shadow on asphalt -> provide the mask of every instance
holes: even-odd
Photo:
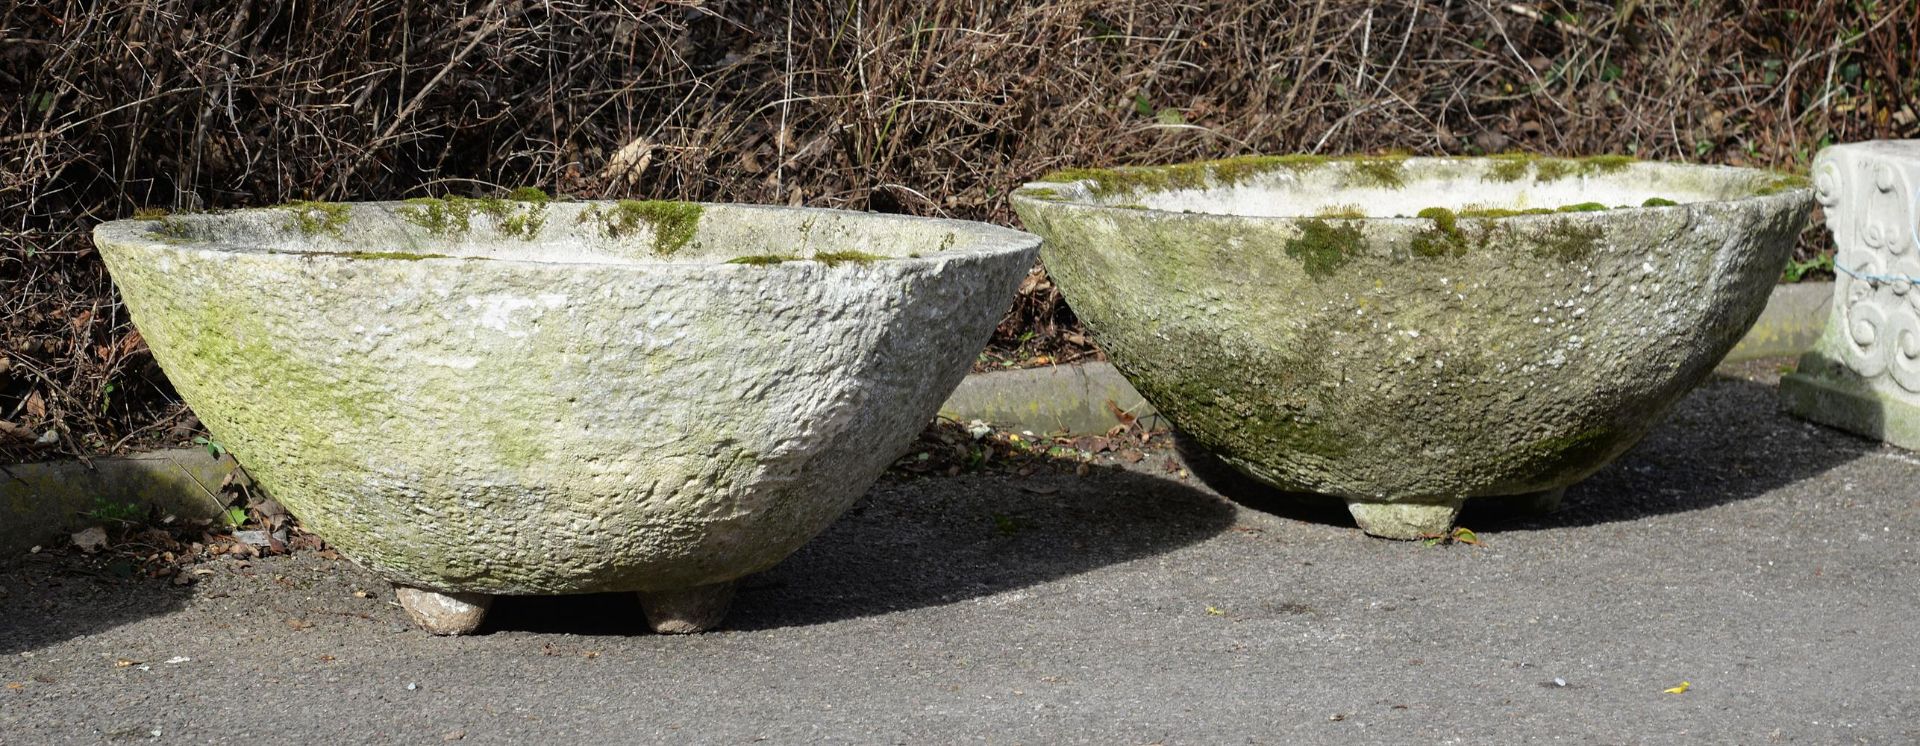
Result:
[[[953,603],[1028,586],[1166,552],[1202,541],[1229,529],[1236,513],[1230,504],[1189,484],[1117,467],[1095,467],[1084,478],[1046,468],[1027,478],[994,473],[933,478],[886,478],[833,526],[774,569],[745,579],[724,629],[745,631],[809,625]],[[645,634],[639,607],[630,593],[553,598],[498,599],[484,630],[616,635]],[[1145,469],[1160,460],[1157,456],[1139,465]]]
[[[1717,374],[1678,402],[1660,425],[1631,450],[1584,481],[1570,487],[1559,511],[1547,514],[1521,513],[1497,498],[1469,499],[1458,523],[1476,530],[1544,530],[1638,520],[1650,516],[1693,511],[1745,500],[1822,473],[1879,448],[1876,443],[1799,420],[1779,411],[1777,386]],[[1205,484],[1245,506],[1285,518],[1354,528],[1354,522],[1339,499],[1282,492],[1255,482],[1207,456],[1194,454],[1191,443],[1181,440],[1182,456]]]
[[[32,554],[0,564],[0,625],[0,657],[30,651],[69,639],[97,633],[149,617],[167,614],[183,607],[193,590],[142,576],[131,559],[112,557],[79,560],[51,553]]]

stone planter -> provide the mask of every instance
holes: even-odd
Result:
[[[1445,532],[1467,497],[1531,495],[1542,505],[1631,446],[1734,345],[1761,310],[1808,215],[1811,192],[1797,179],[1754,170],[1636,162],[1614,157],[1573,160],[1508,157],[1476,159],[1274,157],[1150,168],[1065,172],[1016,191],[1012,202],[1029,228],[1046,239],[1042,254],[1053,277],[1116,365],[1151,403],[1195,441],[1240,471],[1275,488],[1343,498],[1360,527],[1373,535],[1409,538]]]
[[[104,224],[94,236],[140,331],[186,402],[274,496],[340,551],[396,583],[402,604],[434,633],[470,632],[494,595],[638,591],[652,627],[662,631],[699,631],[721,619],[735,579],[770,567],[820,531],[862,494],[961,380],[1034,258],[1035,236],[976,223],[817,210],[659,202],[552,202],[532,193],[522,200],[418,200],[410,203],[312,204]]]

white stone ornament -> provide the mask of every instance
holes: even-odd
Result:
[[[823,210],[660,202],[449,200],[286,207],[102,224],[93,234],[140,331],[185,401],[272,495],[341,552],[397,584],[400,601],[423,627],[443,635],[473,631],[494,596],[633,591],[657,631],[694,632],[719,623],[737,578],[769,568],[817,534],[865,492],[963,378],[1035,258],[1036,236],[979,223]]]
[[[1802,357],[1798,370],[1782,380],[1782,396],[1788,410],[1805,418],[1911,449],[1920,449],[1920,289],[1914,286],[1920,279],[1920,140],[1862,142],[1829,147],[1816,155],[1812,179],[1835,245],[1836,278],[1832,308],[1826,329],[1813,350]]]

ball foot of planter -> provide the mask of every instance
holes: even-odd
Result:
[[[480,626],[493,601],[493,595],[471,593],[441,593],[396,584],[395,590],[398,601],[409,617],[421,628],[435,635],[459,635],[470,634]]]
[[[718,622],[726,583],[773,566],[827,526],[867,490],[963,378],[1034,260],[1036,236],[978,223],[822,210],[662,202],[571,202],[532,198],[290,206],[103,224],[93,234],[142,335],[184,400],[266,490],[341,553],[400,586],[402,602],[429,630],[460,633],[479,623],[489,596],[649,591],[658,626],[697,630]]]
[[[1530,515],[1545,515],[1560,511],[1567,487],[1553,489],[1513,496],[1503,499],[1506,509],[1517,514]]]
[[[1410,540],[1447,533],[1453,526],[1465,500],[1452,500],[1437,502],[1379,502],[1356,500],[1347,500],[1347,506],[1357,525],[1367,534],[1382,538]]]
[[[642,591],[637,594],[648,624],[654,632],[664,634],[691,634],[707,631],[719,625],[727,613],[735,593],[736,583],[726,582],[697,587],[665,591]]]
[[[1046,238],[1042,254],[1052,277],[1118,369],[1178,430],[1239,472],[1280,491],[1338,497],[1368,533],[1399,538],[1445,532],[1464,500],[1553,492],[1581,480],[1638,442],[1670,406],[1706,376],[1758,317],[1808,215],[1812,192],[1800,180],[1755,170],[1641,162],[1619,158],[1248,158],[1174,166],[1062,172],[1014,192],[1013,203],[1028,228]]]

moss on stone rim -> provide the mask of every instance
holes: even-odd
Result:
[[[1431,207],[1420,211],[1416,216],[1434,222],[1433,228],[1415,235],[1410,244],[1411,250],[1415,255],[1427,258],[1456,257],[1464,255],[1467,250],[1467,241],[1459,228],[1456,214],[1447,208]]]
[[[1557,222],[1542,235],[1538,237],[1532,251],[1535,258],[1554,259],[1565,262],[1583,261],[1593,254],[1605,233],[1600,225],[1581,225],[1571,220],[1562,220]]]
[[[426,197],[408,199],[399,212],[401,217],[437,236],[446,237],[460,237],[471,231],[473,215],[485,215],[492,219],[494,229],[501,235],[530,241],[537,238],[545,223],[545,212],[553,197],[536,187],[521,187],[511,191],[507,197],[470,198],[453,195],[438,198]]]
[[[791,255],[768,254],[764,255],[752,255],[736,257],[723,263],[732,264],[754,266],[769,266],[787,262],[800,260],[799,256]]]
[[[865,264],[887,259],[889,257],[858,251],[836,251],[834,252],[818,252],[807,258],[832,266],[845,263]]]
[[[1490,164],[1482,177],[1483,181],[1514,182],[1532,175],[1535,182],[1549,182],[1572,176],[1619,173],[1639,161],[1631,156],[1610,154],[1575,158],[1563,158],[1524,153],[1504,153],[1484,157]]]
[[[1308,276],[1316,279],[1328,277],[1359,254],[1364,246],[1365,238],[1361,230],[1345,222],[1336,225],[1324,219],[1309,219],[1297,223],[1301,234],[1286,241],[1283,251],[1287,256],[1299,260]]]
[[[343,234],[345,226],[351,216],[351,206],[347,204],[302,200],[293,200],[276,207],[290,212],[292,220],[288,227],[309,237],[322,234],[339,237]]]
[[[1347,164],[1349,178],[1355,185],[1397,188],[1403,184],[1405,155],[1370,156],[1324,156],[1295,154],[1276,156],[1243,156],[1224,159],[1158,166],[1126,166],[1102,169],[1073,168],[1054,171],[1036,181],[1060,183],[1091,181],[1096,194],[1102,196],[1143,191],[1164,191],[1238,185],[1261,175],[1278,171],[1308,172],[1331,164]]]
[[[594,205],[580,214],[579,221],[598,221],[604,233],[610,238],[619,238],[633,234],[644,224],[650,227],[653,239],[651,254],[664,257],[673,255],[690,243],[697,233],[698,223],[704,211],[700,203],[662,200],[619,200],[606,210]]]

